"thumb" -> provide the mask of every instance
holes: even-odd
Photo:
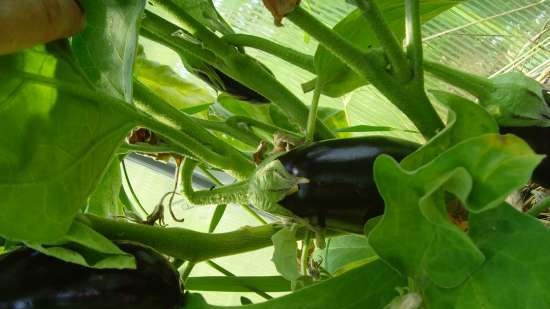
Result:
[[[0,0],[0,55],[14,52],[38,44],[44,43],[61,38],[70,36],[82,30],[84,26],[84,15],[82,10],[76,0]]]

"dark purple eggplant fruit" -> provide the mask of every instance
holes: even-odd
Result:
[[[536,153],[546,155],[546,157],[535,170],[532,176],[532,181],[546,188],[550,188],[550,127],[533,127],[501,127],[500,132],[503,134],[513,134],[525,140],[533,149]]]
[[[48,256],[29,248],[20,248],[0,256],[0,309],[55,309],[59,308],[82,309],[176,309],[181,306],[183,297],[178,274],[163,256],[151,248],[133,242],[118,242],[119,248],[133,255],[136,259],[137,269],[94,269],[66,262]]]
[[[383,214],[384,210],[384,203],[377,189],[373,175],[373,167],[375,159],[382,154],[387,154],[399,161],[420,146],[406,141],[384,137],[362,137],[358,138],[327,140],[294,149],[278,158],[289,173],[294,176],[307,179],[307,183],[299,184],[299,191],[285,197],[279,204],[300,217],[316,217],[319,225],[331,227],[329,222],[343,222],[345,226],[356,226],[360,232],[367,220]]]

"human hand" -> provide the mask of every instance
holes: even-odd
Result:
[[[61,38],[70,36],[80,31],[84,28],[85,20],[83,11],[76,0],[0,0],[0,55],[10,53],[39,44],[44,43]]]

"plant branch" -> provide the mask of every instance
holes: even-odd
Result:
[[[244,130],[238,127],[228,125],[226,122],[220,121],[215,121],[196,118],[192,118],[196,123],[207,129],[223,133],[232,137],[240,141],[251,147],[255,148],[261,143],[261,139],[252,133],[246,130]]]
[[[405,0],[405,9],[406,19],[405,23],[406,27],[406,39],[405,43],[408,57],[412,63],[413,69],[413,77],[419,81],[424,86],[423,56],[422,38],[419,0]]]
[[[385,52],[398,80],[404,82],[410,80],[412,76],[410,65],[401,45],[397,40],[387,24],[374,0],[356,0],[358,7],[362,10],[371,29],[372,29]]]
[[[427,97],[423,88],[413,80],[404,83],[398,80],[388,72],[377,61],[378,58],[373,51],[365,53],[354,46],[332,30],[316,19],[300,7],[296,7],[293,12],[285,17],[290,20],[317,40],[323,46],[340,59],[358,74],[364,77],[405,114],[412,120],[422,134],[427,138],[434,136],[438,131],[444,127],[442,122],[431,103]]]
[[[272,299],[274,298],[270,296],[270,295],[258,289],[253,286],[249,285],[244,282],[241,282],[237,276],[213,261],[209,260],[205,262],[211,267],[228,277],[232,277],[236,279],[237,283],[239,283],[250,291],[255,293],[263,298],[267,300]]]
[[[289,47],[283,46],[261,37],[244,34],[230,34],[222,37],[222,40],[232,45],[247,47],[251,47],[263,51],[286,61],[289,63],[315,74],[315,70],[313,62],[313,56],[302,53]]]
[[[288,130],[259,121],[258,120],[243,116],[232,116],[225,121],[231,126],[238,127],[242,124],[259,129],[260,130],[272,135],[274,134],[281,133],[288,135],[294,138],[298,139],[302,138],[302,136]]]
[[[309,108],[309,112],[307,128],[306,133],[305,143],[312,143],[315,132],[315,128],[317,116],[318,106],[320,100],[321,94],[321,84],[320,79],[317,79],[315,89],[313,95],[311,104]]]
[[[491,81],[486,78],[468,73],[434,62],[428,61],[424,61],[424,69],[438,78],[454,86],[464,90],[479,98],[486,96],[490,91],[492,87]]]

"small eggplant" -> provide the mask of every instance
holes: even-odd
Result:
[[[538,127],[532,126],[530,127],[501,127],[500,132],[503,134],[513,134],[525,140],[533,149],[536,153],[546,155],[546,157],[535,170],[532,177],[533,182],[537,183],[537,184],[546,188],[550,188],[550,127]]]
[[[28,248],[21,248],[0,256],[0,309],[57,309],[61,308],[82,309],[120,309],[124,308],[143,309],[177,309],[182,303],[182,293],[178,274],[161,254],[148,247],[136,243],[126,242],[118,242],[119,248],[135,256],[137,269],[94,269],[62,261]]]
[[[332,222],[340,222],[342,226],[355,226],[359,232],[367,220],[380,215],[384,213],[384,204],[373,178],[373,167],[375,159],[382,154],[387,154],[399,161],[420,146],[406,141],[384,137],[361,137],[359,138],[339,139],[323,141],[294,149],[278,158],[288,173],[304,181],[298,181],[298,190],[282,199],[279,204],[293,213],[301,217],[316,218],[319,225],[331,227]]]

